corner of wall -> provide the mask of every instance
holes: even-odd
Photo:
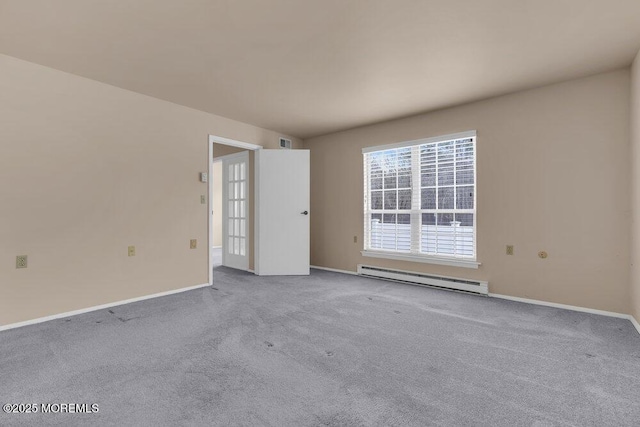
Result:
[[[631,207],[632,211],[631,222],[630,285],[630,314],[636,319],[634,324],[640,333],[640,326],[638,326],[640,321],[640,51],[631,66],[630,101],[630,147],[631,169]]]

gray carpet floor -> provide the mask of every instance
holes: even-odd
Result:
[[[178,425],[339,426],[634,426],[640,425],[640,337],[629,321],[440,290],[412,286],[316,270],[308,277],[259,277],[218,266],[215,271],[213,288],[205,288],[0,333],[0,403],[98,403],[98,414],[0,414],[0,425],[51,425],[174,426]]]

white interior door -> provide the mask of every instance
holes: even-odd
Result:
[[[310,155],[308,150],[263,150],[256,151],[256,231],[255,272],[259,275],[309,275],[309,253],[310,249],[309,226],[309,203],[310,168],[309,163]]]
[[[228,267],[245,270],[249,270],[248,233],[249,191],[248,187],[249,179],[249,155],[247,151],[232,155],[223,157],[223,208],[223,219],[222,264]]]

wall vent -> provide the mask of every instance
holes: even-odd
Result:
[[[488,282],[442,276],[430,275],[421,273],[390,269],[364,265],[359,264],[357,270],[358,274],[363,276],[388,280],[417,285],[437,287],[488,295]]]
[[[291,149],[291,141],[290,139],[286,139],[281,137],[279,141],[280,147],[280,148],[287,149]]]

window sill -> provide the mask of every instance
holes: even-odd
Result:
[[[364,250],[360,253],[366,257],[371,257],[407,261],[425,263],[442,265],[459,267],[476,269],[482,264],[474,260],[466,260],[449,258],[445,258],[429,256],[422,256],[410,254],[388,252],[382,251]]]

